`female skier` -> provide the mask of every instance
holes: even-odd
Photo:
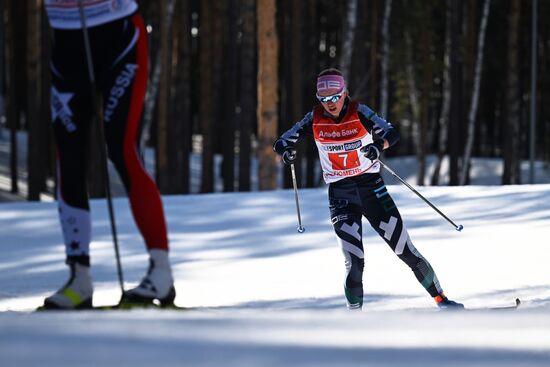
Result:
[[[345,258],[346,276],[344,288],[348,309],[361,309],[363,304],[363,286],[362,279],[364,264],[364,253],[362,239],[362,215],[366,218],[374,229],[388,244],[398,257],[410,267],[417,279],[442,309],[459,309],[465,306],[446,298],[432,267],[413,245],[399,212],[385,185],[380,173],[380,165],[377,160],[383,150],[393,146],[399,139],[399,133],[393,125],[377,115],[367,106],[350,99],[342,73],[336,69],[326,69],[319,74],[317,80],[317,98],[320,103],[300,121],[282,135],[274,144],[273,148],[281,156],[284,163],[290,165],[296,158],[295,145],[305,136],[312,136],[318,149],[324,180],[328,185],[329,207],[332,224]]]

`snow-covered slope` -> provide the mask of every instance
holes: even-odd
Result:
[[[298,235],[293,191],[177,196],[164,196],[179,305],[195,308],[187,312],[146,310],[119,312],[29,313],[50,293],[63,284],[67,276],[55,203],[0,203],[0,311],[0,354],[3,366],[119,365],[146,366],[196,365],[261,366],[354,366],[358,365],[399,366],[550,366],[550,185],[516,186],[435,187],[418,189],[456,222],[466,227],[460,233],[402,185],[388,187],[402,213],[414,244],[433,265],[448,296],[473,307],[512,304],[516,296],[524,301],[518,311],[445,313],[436,311],[433,302],[406,267],[368,225],[363,226],[366,250],[365,283],[365,306],[362,312],[352,313],[345,310],[342,289],[344,270],[342,257],[329,222],[325,189],[300,190],[305,233]],[[105,201],[93,201],[92,273],[96,287],[95,304],[116,303],[119,291]],[[115,207],[127,289],[139,281],[147,266],[143,242],[137,233],[125,198],[116,198]]]

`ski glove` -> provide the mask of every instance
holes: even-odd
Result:
[[[289,165],[293,163],[296,158],[297,154],[296,155],[296,150],[292,148],[288,148],[290,149],[285,150],[282,155],[282,159],[284,163],[284,164]]]
[[[292,163],[296,158],[296,151],[293,144],[289,144],[289,142],[281,138],[276,141],[275,142],[273,146],[273,150],[277,153],[282,156],[282,159],[284,163],[288,165]]]
[[[363,155],[370,160],[373,161],[378,159],[382,151],[383,151],[384,141],[383,139],[378,139],[380,140],[377,140],[372,143],[368,144],[360,149],[361,152],[365,154]]]

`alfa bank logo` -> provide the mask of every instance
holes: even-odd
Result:
[[[358,134],[359,132],[358,128],[353,128],[351,129],[345,129],[338,131],[325,131],[321,130],[319,133],[319,137],[322,138],[337,138],[346,137]]]

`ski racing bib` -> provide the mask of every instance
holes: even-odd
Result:
[[[356,176],[368,172],[379,172],[380,168],[379,163],[369,160],[360,152],[360,148],[373,142],[372,136],[363,125],[357,113],[357,103],[351,103],[347,113],[344,117],[341,122],[337,123],[323,114],[323,107],[319,105],[315,108],[313,116],[313,130],[314,138],[318,149],[324,181],[327,183],[335,182],[347,177]]]

